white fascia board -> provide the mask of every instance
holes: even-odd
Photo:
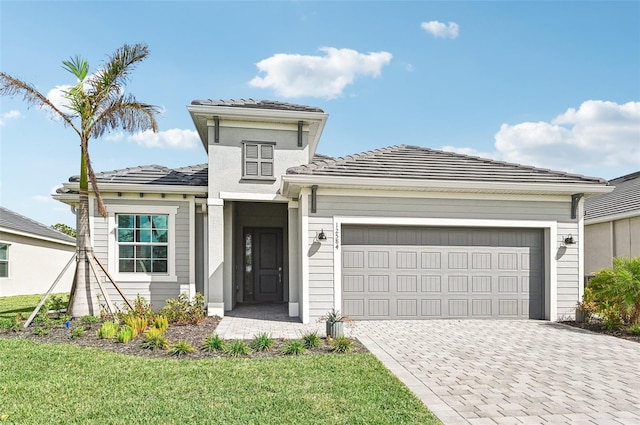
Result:
[[[206,186],[171,185],[141,184],[102,183],[101,183],[99,183],[100,192],[105,193],[109,192],[154,193],[178,194],[197,195],[206,195],[208,191]],[[66,190],[79,191],[79,182],[74,182],[72,183],[65,183],[63,186]],[[89,183],[89,191],[92,192],[92,185]],[[57,194],[53,197],[59,196],[62,197],[66,195]]]
[[[614,187],[595,184],[543,183],[523,183],[503,182],[467,181],[384,178],[356,177],[307,175],[282,175],[281,192],[286,196],[295,197],[296,193],[301,187],[309,187],[313,185],[320,185],[333,188],[392,189],[464,192],[509,193],[564,194],[569,195],[579,193],[599,194],[611,192]]]
[[[187,108],[191,115],[200,115],[208,117],[218,116],[223,119],[233,118],[250,119],[258,119],[268,121],[280,121],[282,120],[296,122],[301,119],[308,120],[326,120],[328,114],[319,112],[305,111],[296,111],[276,109],[245,108],[237,106],[238,107],[205,105],[189,105]]]
[[[0,227],[0,232],[2,232],[30,238],[45,241],[56,243],[63,245],[72,246],[76,246],[75,242],[61,240],[44,236],[36,235],[32,233],[26,232],[21,231],[5,227]]]
[[[596,218],[592,219],[585,219],[584,224],[589,225],[597,224],[607,222],[613,222],[619,220],[637,217],[640,217],[640,211],[632,211],[611,215]]]
[[[219,198],[224,200],[231,201],[244,201],[267,202],[280,202],[284,203],[289,202],[290,199],[278,194],[247,193],[239,192],[219,192]]]

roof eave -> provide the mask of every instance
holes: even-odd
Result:
[[[66,241],[62,239],[58,239],[50,237],[39,235],[33,233],[21,231],[4,226],[0,226],[0,232],[3,232],[25,237],[56,243],[69,246],[76,246],[75,241]]]
[[[310,148],[310,162],[314,154],[318,144],[326,122],[328,118],[328,114],[323,112],[301,111],[274,109],[248,108],[211,105],[188,105],[187,108],[199,134],[205,150],[208,152],[208,132],[206,123],[208,119],[212,119],[215,115],[222,119],[233,119],[262,121],[273,122],[287,122],[296,123],[301,120],[304,121],[317,122],[318,126],[309,142]]]
[[[101,183],[99,183],[101,193],[112,192],[139,193],[158,194],[183,194],[196,196],[199,195],[206,196],[208,192],[208,186],[170,185],[144,184]],[[78,198],[77,193],[56,193],[51,196],[55,199],[64,203],[71,204],[77,202]],[[79,191],[79,182],[70,182],[63,184],[63,188],[67,191],[75,192]],[[90,183],[88,191],[92,192],[92,187]]]
[[[552,194],[567,195],[582,193],[586,195],[608,193],[614,189],[606,184],[592,183],[524,183],[452,180],[402,179],[390,178],[349,177],[335,176],[289,175],[282,176],[281,192],[285,197],[296,198],[301,188],[316,185],[335,188],[354,189],[380,189],[395,190],[449,192],[484,193]]]

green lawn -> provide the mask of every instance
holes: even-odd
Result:
[[[47,344],[24,339],[4,338],[0,334],[0,424],[33,424],[63,423],[68,424],[393,424],[441,424],[410,391],[371,354],[332,354],[311,356],[246,359],[225,358],[201,360],[175,359],[155,359],[129,356],[68,344]],[[43,295],[0,297],[0,317],[13,318],[19,311],[26,319]]]
[[[21,313],[26,320],[45,294],[37,294],[35,295],[12,296],[8,297],[0,297],[0,317],[9,318],[15,318],[16,314]],[[68,299],[69,293],[59,293],[57,294],[51,294],[48,299],[49,300],[54,296],[61,296],[66,302]]]
[[[60,344],[50,344],[0,337],[0,423],[39,424],[59,423],[76,424],[303,424],[441,424],[416,397],[371,354],[328,355],[254,359],[233,359],[229,358],[201,360],[157,359],[127,356],[91,348]]]

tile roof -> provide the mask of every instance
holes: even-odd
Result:
[[[279,110],[291,111],[312,112],[324,112],[321,108],[283,102],[266,100],[242,99],[218,100],[209,99],[205,100],[192,100],[191,105],[216,106],[248,108],[262,109]]]
[[[65,242],[75,243],[75,238],[74,238],[51,228],[43,224],[17,213],[3,207],[0,207],[0,227],[34,235],[35,236],[58,240]]]
[[[608,181],[609,184],[615,187],[613,191],[608,193],[588,198],[585,201],[585,219],[588,220],[610,216],[631,213],[635,211],[636,215],[640,216],[640,171]]]
[[[310,164],[289,168],[287,174],[379,178],[437,180],[531,183],[583,183],[606,184],[604,179],[503,162],[477,157],[408,145],[398,145],[339,158],[315,160]]]
[[[167,185],[208,186],[208,168],[207,164],[201,164],[173,169],[158,165],[153,164],[122,169],[118,170],[96,173],[96,178],[99,183],[134,184]],[[68,179],[71,183],[79,181],[79,176],[74,176]]]

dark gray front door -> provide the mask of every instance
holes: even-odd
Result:
[[[253,239],[253,251],[254,255],[253,262],[253,289],[254,301],[258,302],[277,301],[283,301],[283,268],[282,229],[278,228],[258,228],[252,229]]]

